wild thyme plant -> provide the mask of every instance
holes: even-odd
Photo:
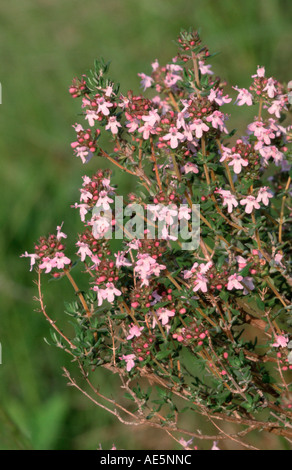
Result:
[[[291,172],[287,152],[291,143],[291,123],[285,118],[290,108],[287,87],[266,74],[265,68],[259,65],[247,89],[234,87],[234,105],[253,107],[255,116],[242,137],[229,126],[230,116],[224,112],[224,105],[233,101],[224,90],[226,83],[213,74],[209,60],[212,56],[195,31],[182,31],[177,40],[178,54],[164,67],[154,60],[151,73],[139,73],[144,94],[135,95],[132,91],[122,94],[108,76],[108,64],[99,59],[90,73],[74,79],[69,91],[73,98],[79,98],[84,121],[75,124],[76,138],[72,145],[75,155],[84,163],[97,156],[109,161],[120,171],[136,177],[137,189],[118,205],[117,189],[111,180],[111,171],[97,168],[95,174],[83,176],[80,198],[73,206],[80,214],[82,228],[76,238],[76,254],[88,286],[86,292],[79,289],[71,269],[77,263],[65,251],[65,234],[59,225],[56,234],[38,239],[33,254],[24,253],[37,273],[38,298],[42,311],[54,330],[53,338],[58,347],[65,349],[79,365],[88,389],[74,379],[68,370],[63,370],[69,383],[79,389],[97,405],[106,409],[124,423],[135,425],[143,424],[162,429],[186,448],[193,448],[192,439],[218,441],[232,439],[247,448],[256,448],[247,440],[250,431],[265,431],[291,440],[292,391],[291,384],[292,355],[290,290],[292,283],[290,262]],[[76,325],[69,339],[47,312],[43,300],[41,280],[45,274],[58,278],[67,277],[77,295],[64,311]],[[120,377],[125,394],[122,404],[103,394],[92,385],[91,374],[98,374],[99,367],[104,367]],[[195,215],[197,219],[195,246],[186,249],[181,234],[172,230],[181,221],[189,227]],[[207,436],[197,431],[196,413],[214,425],[214,433]],[[180,427],[185,411],[194,414],[187,430]],[[232,434],[225,432],[224,422],[234,424]],[[121,239],[119,250],[113,250],[113,238]],[[140,223],[140,233],[132,229]],[[159,235],[155,231],[160,223]]]

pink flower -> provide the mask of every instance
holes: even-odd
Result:
[[[102,191],[99,193],[99,197],[97,201],[95,206],[98,207],[100,207],[101,206],[104,211],[105,209],[105,211],[110,209],[110,205],[109,204],[113,202],[113,199],[109,197],[107,192],[106,191]]]
[[[82,108],[84,108],[91,105],[91,101],[88,99],[84,97],[82,99]]]
[[[211,261],[207,262],[206,264],[202,263],[199,266],[199,268],[200,272],[204,274],[208,272],[209,269],[213,266],[213,262]]]
[[[84,130],[82,125],[80,124],[74,124],[76,125],[72,125],[72,126],[75,130],[78,135],[79,132],[83,132]]]
[[[222,149],[221,153],[222,155],[220,159],[220,162],[224,161],[230,157],[232,152],[233,151],[229,148],[223,145],[222,144]]]
[[[99,287],[97,286],[95,286],[91,289],[97,293],[98,306],[101,306],[103,302],[104,299],[102,293],[103,295],[103,290]]]
[[[240,204],[246,206],[245,208],[245,212],[249,214],[251,214],[253,210],[254,209],[258,209],[260,208],[260,204],[257,202],[255,197],[250,195],[251,196],[248,196],[244,199],[240,200]]]
[[[284,127],[279,124],[275,119],[271,118],[268,119],[269,123],[269,128],[268,126],[269,131],[273,132],[275,133],[275,137],[282,137],[283,134],[284,136],[287,134],[287,130],[290,129],[291,125],[287,128]]]
[[[126,364],[126,368],[127,372],[130,372],[131,370],[135,365],[134,358],[135,360],[135,355],[133,354],[130,354],[126,355],[122,355],[124,356],[120,357],[120,360],[125,360]]]
[[[37,259],[39,259],[39,256],[36,254],[29,254],[27,253],[29,252],[25,251],[26,252],[19,257],[29,257],[30,259],[30,271],[32,271],[34,265]]]
[[[152,86],[153,80],[151,77],[146,75],[147,74],[142,73],[138,73],[138,75],[141,79],[141,86],[142,86],[144,91],[148,88]]]
[[[241,270],[247,265],[247,261],[241,256],[237,256],[236,259],[236,260],[238,264],[239,269]]]
[[[110,97],[112,95],[113,91],[113,87],[109,85],[103,90],[105,92],[105,96],[108,97]]]
[[[169,111],[171,110],[171,107],[166,100],[160,99],[162,98],[158,95],[157,95],[152,98],[152,102],[155,106],[159,106],[158,107],[161,112],[163,116],[164,115]]]
[[[159,264],[155,262],[156,263],[152,265],[152,270],[151,268],[152,274],[153,275],[157,277],[159,277],[161,271],[162,271],[167,268],[165,267],[167,266]]]
[[[173,204],[173,205],[164,206],[162,205],[158,205],[159,208],[157,212],[158,220],[163,221],[165,221],[167,225],[172,225],[174,222],[174,216],[175,218],[178,214],[177,206]]]
[[[215,192],[217,192],[222,196],[223,200],[223,207],[226,206],[228,207],[228,213],[232,213],[233,209],[233,208],[238,206],[238,203],[234,195],[228,190],[218,190]]]
[[[116,288],[112,282],[107,282],[106,287],[106,289],[103,289],[102,294],[101,293],[103,299],[106,300],[111,303],[115,300],[115,297],[118,297],[123,294],[122,293],[119,289]]]
[[[108,123],[105,127],[106,130],[110,130],[114,136],[115,135],[118,133],[118,128],[123,126],[117,121],[117,120],[115,116],[113,116],[109,118]]]
[[[265,75],[265,67],[261,66],[257,66],[257,73],[254,75],[252,75],[252,78],[257,78],[255,77],[263,78]]]
[[[169,129],[169,133],[164,136],[163,135],[163,140],[171,141],[170,142],[170,147],[173,149],[177,148],[179,144],[180,141],[184,140],[184,136],[181,132],[180,133],[176,127],[170,127]]]
[[[238,104],[236,105],[241,106],[245,104],[250,107],[253,103],[252,99],[252,95],[248,90],[244,88],[240,89],[237,87],[233,87],[238,93],[237,100],[236,98],[235,104]]]
[[[194,129],[191,123],[190,125],[183,123],[183,133],[185,137],[188,141],[189,142],[194,142],[194,137],[192,131]]]
[[[113,107],[113,104],[109,102],[108,102],[102,97],[101,97],[97,99],[98,109],[97,113],[102,112],[102,113],[104,116],[108,116],[110,112],[109,109],[111,107]]]
[[[281,348],[287,347],[289,340],[286,336],[282,335],[275,335],[275,340],[276,340],[274,344],[272,344],[272,346],[277,348],[279,347],[283,347]]]
[[[91,178],[85,175],[83,177],[82,175],[83,182],[82,186],[85,186],[91,183],[92,182]]]
[[[196,164],[189,162],[184,165],[183,169],[186,175],[187,174],[191,172],[192,173],[198,174],[199,172],[199,170]]]
[[[131,250],[139,250],[140,246],[140,241],[138,239],[134,239],[130,241],[127,244],[129,248],[127,251],[128,253]]]
[[[276,85],[275,87],[276,82],[273,78],[269,78],[265,87],[263,90],[263,91],[267,91],[269,98],[274,98],[277,93]]]
[[[80,147],[76,147],[75,152],[76,156],[80,158],[83,164],[87,163],[91,160],[93,153],[88,151],[90,150],[85,146],[78,146]]]
[[[276,255],[275,253],[274,260],[276,264],[282,266],[280,267],[285,267],[283,263],[282,264],[283,255],[279,253],[277,253]]]
[[[266,187],[261,187],[259,190],[256,201],[259,202],[263,202],[264,205],[267,206],[269,205],[269,198],[273,198],[273,194],[271,193],[269,188],[265,186]]]
[[[85,119],[89,121],[88,122],[91,127],[95,125],[95,121],[99,119],[98,113],[96,111],[92,110],[86,110],[86,114]]]
[[[126,125],[127,129],[128,127],[128,132],[130,132],[130,133],[134,132],[139,128],[140,122],[138,119],[131,119]]]
[[[55,256],[51,261],[51,263],[52,267],[56,267],[58,269],[62,269],[67,265],[71,263],[71,260],[67,257],[61,252],[57,252],[56,251]]]
[[[99,266],[99,265],[101,262],[100,257],[99,259],[98,255],[91,255],[90,257],[93,264],[94,265],[90,268],[95,269]]]
[[[129,330],[129,334],[126,339],[129,340],[133,338],[133,337],[137,337],[141,336],[141,332],[144,328],[145,327],[140,327],[137,325],[132,324],[132,325]]]
[[[267,161],[272,157],[274,161],[276,166],[279,166],[279,162],[280,164],[282,162],[284,157],[283,153],[279,151],[279,149],[275,146],[264,146],[263,144],[263,146],[259,148],[259,152],[264,159],[266,161]]]
[[[164,225],[161,231],[161,238],[165,240],[169,240],[176,241],[178,239],[176,235],[173,235],[173,233],[170,226]],[[170,227],[170,231],[169,229]]]
[[[217,444],[219,443],[216,441],[214,441],[211,449],[213,451],[217,451],[221,450],[218,446]]]
[[[180,205],[178,213],[178,219],[181,220],[181,219],[190,220],[191,217],[190,212],[191,214],[191,209],[186,205]]]
[[[158,264],[154,258],[147,254],[138,254],[138,260],[135,267],[135,273],[139,276],[142,281],[142,286],[145,285],[149,286],[149,280],[152,275],[158,276],[160,273],[160,271],[166,269],[166,266]]]
[[[102,185],[108,190],[106,191],[115,191],[115,188],[111,186],[110,185],[110,179],[108,178],[103,178],[101,181]]]
[[[88,256],[90,257],[92,254],[92,252],[87,244],[83,242],[78,241],[76,244],[79,248],[77,252],[78,255],[80,255],[82,263],[85,259],[87,255]]]
[[[143,138],[144,140],[148,140],[150,136],[150,134],[155,134],[157,133],[155,129],[150,124],[146,123],[137,130],[142,133],[143,133]]]
[[[244,289],[244,287],[241,283],[241,282],[243,279],[243,277],[237,274],[230,275],[228,279],[227,290],[238,289]]]
[[[156,124],[160,122],[160,117],[157,109],[152,109],[154,110],[150,110],[148,115],[142,115],[142,120],[148,124],[149,126],[154,127],[155,125]]]
[[[85,217],[88,212],[89,206],[86,204],[78,204],[76,203],[70,207],[75,208],[79,208],[80,210],[80,217],[82,222],[86,221],[85,220]]]
[[[155,59],[155,61],[151,64],[153,72],[157,70],[159,67],[159,63],[157,59]]]
[[[192,277],[193,273],[194,273],[198,270],[199,264],[196,262],[195,262],[190,270],[185,270],[184,273],[184,278],[186,279],[190,279],[188,278]]]
[[[158,319],[161,321],[163,326],[167,325],[171,317],[175,316],[175,312],[172,311],[166,308],[159,308],[157,311],[158,315]]]
[[[229,103],[233,100],[227,95],[223,96],[223,91],[219,89],[214,90],[213,87],[210,91],[208,98],[210,102],[216,101],[215,102],[220,106],[221,106],[226,103]]]
[[[122,266],[132,266],[132,263],[128,260],[125,258],[126,254],[127,253],[121,252],[120,252],[114,254],[116,258],[116,267],[119,268]]]
[[[186,124],[185,119],[189,118],[189,114],[187,110],[189,106],[189,102],[188,104],[187,100],[181,100],[182,104],[184,104],[184,107],[182,111],[178,112],[177,116],[176,125],[178,129],[183,128],[185,129]]]
[[[212,75],[213,73],[213,71],[211,69],[211,65],[209,64],[210,65],[205,65],[205,64],[203,60],[199,60],[199,68],[202,75],[208,74]]]
[[[178,342],[183,342],[184,339],[182,335],[178,333],[174,333],[173,336],[174,339],[177,339]],[[182,330],[184,330],[183,328]]]
[[[80,202],[84,201],[85,203],[89,202],[90,198],[91,200],[93,196],[92,195],[90,192],[82,188],[80,190],[81,194],[80,198]]]
[[[185,449],[189,450],[190,448],[189,446],[192,444],[193,440],[193,439],[192,437],[189,441],[185,441],[184,437],[183,439],[182,437],[179,441],[179,442]]]
[[[275,135],[274,131],[277,129],[271,127],[266,129],[262,121],[256,121],[248,125],[248,131],[254,133],[254,134],[259,140],[264,142],[267,146],[271,144],[271,139],[275,139]]]
[[[247,160],[242,158],[240,154],[236,153],[233,154],[229,156],[232,160],[228,163],[229,166],[233,166],[233,169],[234,173],[238,174],[241,172],[242,168],[242,166],[244,167],[248,166],[248,162]]]
[[[288,110],[287,109],[284,96],[282,96],[272,102],[272,105],[268,108],[268,112],[271,114],[275,114],[275,115],[279,120],[281,116],[281,112],[284,110]]]
[[[214,111],[211,115],[206,118],[207,123],[208,122],[211,122],[213,128],[218,129],[222,132],[228,133],[228,131],[224,123],[224,120],[226,120],[226,115],[223,113],[219,111]]]
[[[196,261],[193,265],[191,269],[192,270],[185,270],[184,273],[184,279],[188,279],[192,277],[193,277],[194,274],[198,277],[200,281],[203,281],[202,277],[199,277],[203,274],[206,274],[211,267],[213,266],[213,262],[211,261],[210,261],[206,263],[207,264],[202,263],[199,265]]]
[[[62,238],[67,238],[67,235],[65,233],[61,232],[62,227],[63,225],[63,221],[62,224],[59,226],[57,226],[57,240],[60,240]]]
[[[197,273],[197,276],[194,282],[195,283],[195,287],[193,289],[194,293],[195,292],[199,290],[200,290],[205,293],[208,290],[207,285],[208,280],[203,274]]]
[[[191,130],[195,130],[195,134],[198,139],[202,137],[203,133],[203,132],[207,132],[209,131],[209,127],[200,119],[195,119],[190,126]]]
[[[176,61],[177,60],[173,59],[173,63],[172,64],[168,64],[167,63],[166,68],[169,70],[174,73],[177,73],[183,71],[183,69],[180,65],[175,63]]]
[[[111,225],[109,217],[103,216],[94,215],[88,224],[92,226],[92,230],[93,236],[97,239],[98,239],[104,236],[111,227]]]
[[[167,225],[173,224],[174,220],[173,217],[176,217],[178,214],[177,207],[175,204],[167,205],[167,206],[160,204],[149,204],[147,208],[149,216],[151,215],[152,220],[154,221],[158,220],[161,221],[165,221]]]
[[[172,67],[180,67],[181,70],[181,67],[179,66],[174,66],[173,64],[167,66],[170,70],[166,73],[164,81],[165,86],[169,88],[175,86],[178,81],[182,79],[180,75],[177,73],[179,70],[180,69],[176,70],[176,69]]]
[[[50,273],[53,268],[54,267],[52,261],[52,259],[48,257],[44,257],[43,259],[42,257],[42,262],[39,266],[40,269],[45,269],[45,273]]]

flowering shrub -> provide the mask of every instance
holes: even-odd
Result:
[[[264,431],[291,439],[292,391],[291,386],[292,350],[289,294],[292,282],[289,258],[291,244],[288,228],[291,206],[288,149],[291,142],[291,125],[284,123],[290,108],[286,87],[273,78],[267,78],[264,66],[259,66],[247,89],[235,87],[234,105],[253,107],[255,116],[242,137],[229,127],[230,116],[223,109],[233,99],[224,91],[226,83],[214,75],[207,61],[212,57],[196,32],[183,31],[177,40],[178,52],[169,64],[162,67],[156,59],[148,75],[140,73],[142,89],[148,94],[119,93],[119,86],[108,79],[108,66],[103,60],[97,61],[89,75],[74,79],[69,91],[73,98],[80,98],[84,123],[75,123],[76,139],[72,144],[73,154],[85,164],[96,155],[108,160],[119,170],[136,177],[138,190],[117,206],[117,189],[111,178],[111,171],[97,168],[95,174],[83,176],[80,198],[72,207],[78,209],[83,228],[76,238],[76,256],[83,266],[88,289],[81,292],[73,277],[72,269],[76,262],[65,253],[63,226],[57,226],[57,234],[39,238],[32,254],[25,253],[38,275],[37,283],[41,310],[55,331],[54,339],[58,347],[65,349],[79,365],[85,380],[91,388],[92,396],[64,369],[68,382],[79,389],[97,405],[106,409],[124,423],[133,425],[144,424],[163,429],[185,448],[193,448],[192,439],[209,439],[215,448],[224,439],[232,439],[247,448],[255,448],[247,439],[251,431]],[[77,297],[66,306],[66,312],[76,327],[69,339],[51,318],[44,307],[41,285],[43,273],[57,278],[68,277]],[[128,406],[104,395],[92,385],[90,375],[101,366],[119,375]],[[205,435],[192,429],[181,429],[181,422],[186,410],[202,416],[214,425],[215,435]],[[172,230],[181,221],[189,227],[195,214],[197,218],[195,248],[185,249],[182,235]],[[234,429],[231,434],[224,430],[224,422],[232,423]],[[120,248],[114,251],[112,238],[120,239]],[[142,232],[132,231],[137,222],[142,223]]]

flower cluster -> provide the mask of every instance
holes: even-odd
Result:
[[[291,167],[289,156],[292,135],[290,122],[284,118],[290,109],[286,85],[266,75],[265,67],[259,66],[246,88],[233,87],[237,96],[229,96],[225,91],[225,82],[215,76],[208,62],[212,56],[197,32],[183,31],[177,39],[178,52],[169,63],[161,66],[156,58],[148,73],[138,73],[143,91],[136,95],[131,91],[120,93],[119,86],[108,78],[108,65],[98,60],[89,75],[74,79],[69,91],[73,98],[79,98],[84,122],[73,125],[77,136],[71,146],[84,165],[92,158],[101,157],[118,171],[137,179],[138,190],[127,195],[128,204],[116,205],[116,172],[98,169],[92,176],[83,176],[79,201],[71,206],[79,210],[82,229],[76,240],[76,253],[88,287],[81,292],[71,274],[71,261],[65,254],[61,227],[57,227],[57,234],[38,240],[33,254],[24,253],[42,273],[66,273],[79,299],[66,309],[76,320],[75,338],[66,340],[82,367],[105,367],[120,375],[123,385],[137,405],[139,419],[150,420],[175,430],[177,409],[176,398],[181,398],[207,417],[209,412],[239,425],[248,423],[251,429],[263,429],[286,437],[290,434],[283,424],[288,420],[286,394],[291,392],[291,326],[289,297],[292,281],[289,255],[291,248],[288,226],[291,215]],[[240,136],[226,124],[232,120],[223,107],[233,101],[234,106],[254,107],[254,117]],[[191,229],[194,204],[201,224],[196,248],[184,249],[182,234],[171,231],[178,221]],[[157,386],[159,399],[150,400],[151,393],[143,387],[145,380]],[[266,425],[257,419],[257,411],[272,410]],[[143,228],[139,232],[132,229],[140,224]],[[168,409],[164,418],[159,413]]]
[[[20,256],[25,257],[29,257],[31,266],[30,270],[32,270],[35,265],[36,264],[40,270],[44,270],[45,273],[51,273],[55,277],[60,277],[60,270],[64,270],[64,268],[68,268],[71,264],[71,260],[64,254],[65,246],[63,242],[62,243],[62,238],[67,238],[67,235],[61,231],[63,223],[61,226],[57,226],[57,235],[52,234],[47,237],[42,236],[34,246],[35,252],[31,254],[26,253]]]
[[[208,330],[205,330],[204,327],[193,322],[187,327],[183,327],[178,330],[173,334],[173,338],[175,339],[186,346],[188,346],[191,344],[198,346],[202,346],[205,339],[207,338]]]

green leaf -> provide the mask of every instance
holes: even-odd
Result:
[[[167,350],[163,350],[159,351],[156,355],[156,359],[158,360],[161,360],[165,358],[166,357],[167,357],[171,356],[172,352],[173,351]]]
[[[134,397],[129,393],[127,391],[124,395],[124,397],[132,401],[135,401]]]
[[[265,311],[265,307],[266,307],[264,302],[258,297],[256,297],[256,302],[257,306],[260,310],[264,312]]]

